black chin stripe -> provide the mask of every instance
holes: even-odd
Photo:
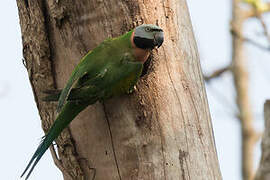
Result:
[[[145,49],[153,49],[155,45],[154,44],[154,40],[152,39],[143,38],[139,37],[134,37],[134,43],[138,48]]]

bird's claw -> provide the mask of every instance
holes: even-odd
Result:
[[[134,85],[134,86],[130,88],[127,92],[127,94],[131,94],[135,91],[137,90],[136,85]]]

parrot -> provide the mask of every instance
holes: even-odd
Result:
[[[164,38],[164,32],[159,26],[151,24],[143,24],[136,27],[130,31],[116,38],[109,38],[105,40],[95,48],[87,53],[80,61],[73,71],[65,86],[62,90],[48,90],[44,92],[48,95],[43,98],[44,101],[58,101],[56,110],[57,112],[57,117],[53,124],[42,140],[26,167],[21,176],[21,178],[28,172],[25,179],[28,179],[37,164],[43,155],[53,142],[77,115],[88,106],[98,102],[96,101],[103,102],[109,98],[132,92],[143,71],[144,64],[148,58],[151,52],[154,48],[158,48],[163,44]]]

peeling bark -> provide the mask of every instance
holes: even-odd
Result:
[[[165,43],[158,51],[154,51],[148,71],[141,79],[137,85],[137,90],[131,95],[127,95],[109,100],[103,104],[99,103],[89,107],[81,113],[61,135],[56,141],[60,159],[65,179],[92,179],[93,175],[97,180],[104,179],[146,179],[160,180],[169,179],[221,179],[212,130],[211,120],[195,41],[185,0],[150,1],[134,0],[84,0],[80,1],[62,0],[39,1],[35,0],[17,0],[23,39],[24,55],[31,82],[42,121],[42,125],[46,133],[54,120],[55,104],[45,103],[40,100],[42,91],[52,88],[62,88],[67,81],[72,70],[86,52],[95,47],[106,38],[118,36],[140,24],[145,23],[159,24],[165,32]]]

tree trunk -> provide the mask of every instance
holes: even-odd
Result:
[[[45,133],[55,119],[54,110],[55,104],[42,102],[40,99],[44,90],[52,88],[62,88],[67,81],[74,67],[85,53],[96,46],[108,37],[116,37],[139,24],[146,23],[158,24],[165,32],[165,43],[158,51],[154,50],[147,73],[138,83],[136,90],[133,94],[111,99],[103,104],[99,103],[89,107],[78,116],[56,141],[58,146],[59,160],[54,156],[56,163],[64,173],[64,179],[91,179],[94,175],[96,180],[121,179],[161,180],[168,179],[197,179],[221,179],[217,157],[208,105],[199,62],[199,58],[187,7],[185,0],[150,1],[134,0],[87,0],[76,1],[66,0],[50,0],[46,1],[38,0],[17,0],[23,41],[23,52]]]
[[[254,179],[257,180],[266,180],[270,179],[270,160],[269,162],[270,156],[270,100],[267,100],[264,104],[264,121],[265,127],[262,139],[261,146],[262,153],[258,169],[257,170],[256,175]]]

